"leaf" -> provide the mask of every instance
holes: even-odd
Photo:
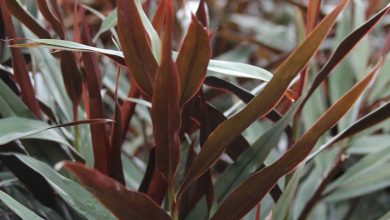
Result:
[[[127,219],[146,219],[169,220],[170,218],[162,209],[145,194],[128,190],[121,184],[95,170],[90,169],[79,163],[65,162],[63,166],[64,169],[70,172],[78,178],[82,184],[91,189],[96,197],[115,215],[120,219],[126,220]]]
[[[216,60],[210,60],[207,70],[209,75],[211,73],[227,76],[241,77],[262,80],[267,82],[270,81],[273,76],[270,72],[264,69],[251,65],[247,64],[228,61]]]
[[[308,2],[306,18],[306,29],[307,35],[310,31],[314,30],[313,29],[316,25],[320,12],[321,0],[313,0]]]
[[[361,155],[374,153],[384,149],[390,147],[390,144],[388,140],[390,139],[390,135],[386,134],[378,134],[374,135],[365,135],[360,137],[354,138],[353,139],[348,147],[347,152],[349,154],[356,154]]]
[[[0,105],[1,103],[0,113],[3,117],[7,117],[18,116],[28,118],[34,118],[34,115],[29,111],[27,107],[11,89],[0,79]]]
[[[16,80],[20,87],[21,95],[22,99],[29,109],[31,111],[35,114],[35,116],[39,118],[41,114],[37,99],[35,97],[35,93],[34,89],[30,80],[29,74],[26,62],[22,53],[20,49],[16,48],[11,48],[12,58],[12,64],[14,71],[14,76]],[[13,39],[17,37],[13,24],[11,16],[6,9],[4,0],[0,3],[1,7],[1,12],[7,34],[9,39]]]
[[[205,0],[200,0],[198,8],[196,12],[196,16],[201,23],[204,27],[208,27],[209,19],[208,13],[206,8],[206,4]]]
[[[185,190],[188,186],[211,166],[219,157],[223,152],[227,144],[229,144],[254,121],[271,111],[283,96],[291,81],[306,64],[319,48],[321,43],[325,38],[340,12],[341,12],[348,2],[348,0],[344,0],[329,14],[305,40],[276,71],[273,78],[266,86],[261,93],[257,96],[242,110],[229,119],[222,123],[209,137],[203,147],[202,151],[198,154],[183,183],[181,188],[181,192]]]
[[[282,157],[272,164],[256,173],[243,182],[232,192],[222,204],[213,217],[212,220],[223,219],[236,219],[241,217],[255,206],[277,182],[281,177],[289,173],[300,165],[310,153],[318,140],[324,133],[338,122],[342,116],[346,114],[372,80],[375,73],[375,69],[352,88],[322,115],[318,120]]]
[[[67,93],[73,104],[74,118],[74,120],[77,120],[76,115],[77,111],[77,107],[79,104],[81,99],[82,89],[82,80],[81,73],[78,67],[76,62],[76,58],[74,54],[68,51],[61,51],[60,53],[59,51],[61,72],[64,80],[65,90],[66,88]]]
[[[20,139],[38,139],[54,141],[60,143],[68,145],[70,148],[70,144],[60,135],[56,131],[52,130],[44,130],[50,126],[43,122],[36,120],[17,117],[11,117],[7,118],[0,119],[0,145],[3,145],[15,140]],[[41,131],[43,133],[37,133],[37,131]]]
[[[40,216],[36,214],[24,206],[7,194],[2,191],[0,191],[0,200],[5,204],[16,214],[23,220],[44,220]]]
[[[129,72],[132,76],[140,90],[142,90],[146,95],[151,96],[153,92],[153,79],[159,64],[154,57],[149,43],[150,39],[149,39],[142,21],[140,14],[139,14],[135,0],[127,1],[129,0],[117,0],[118,14],[118,31],[120,44],[121,44],[125,59]]]
[[[87,52],[93,52],[104,55],[110,58],[116,62],[122,65],[126,65],[124,60],[124,56],[122,52],[120,51],[99,48],[86,45],[70,41],[55,39],[29,39],[34,43],[16,44],[11,45],[11,47],[29,47],[27,48],[43,47],[47,48],[56,49],[76,52],[74,51]]]
[[[94,36],[93,41],[94,43],[100,36],[100,35],[107,31],[111,30],[116,26],[117,22],[117,11],[118,10],[114,9],[104,18],[102,23],[99,29],[97,34]]]
[[[115,105],[114,120],[116,121],[112,126],[112,132],[110,142],[111,150],[110,148],[109,163],[109,175],[117,181],[123,184],[125,183],[124,172],[122,164],[122,126],[123,128],[122,121],[122,115],[120,110],[120,106],[117,104]]]
[[[272,210],[273,216],[272,214],[272,219],[275,220],[282,220],[287,218],[287,215],[290,210],[293,203],[294,197],[297,190],[300,179],[303,175],[304,173],[304,166],[299,166],[292,176],[284,190],[282,195],[279,199],[275,205]]]
[[[328,195],[331,191],[333,195],[330,197],[336,197],[338,196],[333,192],[339,189],[347,188],[346,186],[359,182],[358,184],[360,184],[367,178],[373,177],[376,172],[373,172],[373,170],[383,168],[383,166],[387,165],[390,157],[390,148],[385,148],[377,152],[367,155],[362,158],[352,166],[342,175],[330,184],[327,188],[324,193]],[[366,176],[366,178],[362,178],[362,176]]]
[[[29,136],[38,134],[38,133],[46,131],[50,129],[69,126],[84,124],[107,123],[112,121],[108,119],[100,119],[86,120],[73,122],[57,125],[53,125],[51,126],[37,120],[23,118],[17,117],[7,117],[9,118],[0,119],[0,134],[1,132],[0,141],[0,145],[2,145],[18,139],[25,138]],[[41,139],[51,140],[56,141],[62,143],[67,143],[64,139],[55,132],[50,131],[45,134],[50,134],[50,136],[35,136]]]
[[[179,75],[180,79],[181,91],[181,103],[185,103],[189,100],[198,92],[202,85],[206,75],[206,72],[209,60],[211,58],[211,54],[210,39],[207,31],[198,20],[197,18],[193,16],[185,38],[180,49],[178,56],[176,60],[177,68]]]
[[[162,33],[163,43],[161,64],[157,72],[154,87],[154,91],[152,99],[152,106],[151,113],[153,125],[153,131],[156,148],[156,160],[157,168],[161,171],[168,181],[173,180],[180,158],[180,145],[179,132],[181,124],[180,111],[180,92],[179,75],[175,64],[172,60],[171,49],[171,34],[173,22],[173,9],[170,1],[164,1],[161,3],[165,4],[165,15]]]
[[[84,66],[84,70],[86,82],[88,93],[88,106],[87,111],[88,119],[93,119],[104,118],[102,97],[101,96],[100,78],[102,74],[99,68],[98,63],[96,59],[95,54],[89,53],[82,53],[82,58]],[[110,151],[109,138],[104,124],[96,124],[94,125],[90,125],[91,133],[91,139],[93,146],[93,150],[95,161],[95,167],[103,173],[108,174],[109,170],[109,159]],[[82,17],[83,30],[81,36],[82,42],[88,44],[92,44],[89,28],[84,15]]]
[[[206,78],[204,84],[217,88],[229,91],[235,95],[245,103],[249,103],[255,96],[250,92],[228,81],[215,77],[211,76]],[[266,116],[268,119],[274,122],[278,121],[281,117],[280,113],[275,110],[271,110]],[[292,133],[291,126],[287,126],[286,131],[286,133],[290,139]]]
[[[384,164],[379,167],[376,167],[365,173],[361,173],[356,176],[352,182],[344,183],[337,187],[337,189],[325,198],[325,202],[334,202],[342,200],[346,200],[367,194],[381,189],[385,189],[390,186],[390,171],[389,173],[390,164]]]
[[[209,75],[218,74],[224,76],[230,76],[248,78],[260,80],[268,82],[272,78],[273,74],[266,70],[259,67],[248,64],[236,62],[219,60],[210,59],[207,69],[207,74]],[[70,41],[61,40],[55,39],[29,39],[34,43],[14,44],[13,43],[12,47],[29,47],[27,48],[42,47],[63,50],[71,51],[90,52],[94,52],[108,57],[114,61],[122,65],[126,65],[124,60],[124,56],[122,52],[114,50],[98,48]],[[176,59],[178,55],[178,52],[173,52],[173,58]]]
[[[39,189],[39,187],[47,187],[51,188],[67,203],[75,210],[88,219],[114,219],[111,213],[102,206],[94,197],[91,193],[77,183],[64,177],[46,164],[31,157],[18,154],[2,154],[0,157],[1,160],[23,183],[29,187],[30,191],[38,190],[38,193],[49,189]],[[31,181],[41,181],[41,178],[48,183],[48,185],[34,186],[36,188],[31,188]],[[48,206],[53,206],[56,204],[51,204]],[[40,194],[40,196],[49,196]]]
[[[61,39],[65,39],[65,35],[63,26],[61,21],[53,14],[49,8],[50,6],[53,7],[52,5],[49,6],[50,3],[46,0],[37,0],[36,2],[39,10],[43,16],[50,24],[55,32],[59,35]]]

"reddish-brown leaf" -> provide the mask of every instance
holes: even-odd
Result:
[[[122,117],[119,105],[117,104],[115,105],[115,109],[114,118],[115,122],[112,126],[112,131],[110,143],[110,148],[111,146],[109,157],[108,159],[109,163],[109,175],[116,180],[124,185],[125,181],[123,171],[121,155],[122,153],[121,149],[122,145],[122,126],[121,121],[122,123]]]
[[[258,96],[257,96],[242,110],[229,119],[222,123],[209,137],[201,151],[195,160],[182,185],[180,193],[203,173],[216,161],[223,152],[228,144],[229,144],[254,121],[271,111],[283,96],[289,85],[292,80],[316,52],[332,27],[341,11],[343,10],[349,1],[343,0],[338,5],[329,15],[325,17],[322,21],[316,28],[276,71],[272,79]]]
[[[121,121],[122,127],[122,132],[121,130],[122,138],[121,137],[122,144],[124,140],[129,127],[129,124],[133,115],[135,111],[136,103],[134,102],[124,102],[121,107],[122,123]],[[129,91],[128,93],[128,97],[131,98],[137,98],[141,95],[139,90],[136,86],[132,86]]]
[[[64,31],[63,26],[60,20],[53,14],[49,8],[49,4],[52,4],[45,0],[36,0],[36,1],[38,8],[43,16],[51,25],[55,32],[59,35],[61,39],[65,39],[65,35]]]
[[[160,4],[159,4],[155,14],[152,21],[152,24],[154,28],[160,36],[163,24],[164,12],[164,8],[163,1],[160,1]]]
[[[308,34],[312,31],[316,24],[319,17],[320,13],[321,0],[312,0],[308,2],[308,7],[306,17],[306,34]]]
[[[77,67],[75,55],[71,52],[67,51],[60,51],[58,53],[60,57],[60,61],[61,71],[63,78],[66,91],[71,100],[73,104],[74,114],[74,117],[78,116],[75,113],[77,113],[77,107],[81,99],[82,89],[82,80],[81,73],[78,66]]]
[[[209,17],[206,8],[206,4],[205,0],[200,0],[199,2],[199,6],[196,12],[196,16],[201,23],[204,27],[208,27],[209,19]]]
[[[212,76],[206,78],[204,83],[209,86],[215,87],[216,88],[225,90],[233,94],[246,103],[249,103],[255,96],[246,90],[228,81]],[[273,110],[268,113],[265,117],[274,122],[278,121],[281,117],[280,113],[273,109]],[[292,137],[292,130],[291,126],[287,126],[286,131],[287,136],[291,139]]]
[[[180,146],[179,133],[181,121],[180,116],[180,89],[178,72],[175,64],[172,59],[172,54],[171,39],[173,20],[173,10],[172,1],[166,0],[161,4],[165,4],[165,13],[164,24],[162,30],[162,46],[161,63],[156,74],[153,97],[152,98],[152,106],[151,113],[153,125],[153,131],[156,147],[156,157],[157,167],[167,179],[172,178],[175,174],[180,157]]]
[[[148,37],[135,3],[134,0],[117,0],[118,12],[118,32],[120,44],[121,44],[128,70],[136,84],[143,93],[149,96],[151,96],[153,92],[153,81],[158,65],[152,53],[151,48],[149,43],[150,39]]]
[[[40,118],[41,114],[38,102],[35,96],[35,92],[30,79],[28,70],[26,62],[22,53],[19,48],[11,48],[12,60],[12,64],[14,72],[15,79],[20,87],[22,100],[26,104],[30,111],[34,113],[36,117]],[[16,38],[16,33],[14,28],[11,16],[5,6],[5,2],[2,0],[0,4],[1,8],[1,13],[4,21],[5,29],[9,39],[13,39]]]
[[[139,188],[139,192],[142,192],[148,194],[157,204],[161,204],[163,202],[167,189],[167,182],[162,175],[156,168],[156,162],[155,147],[153,147],[150,151],[149,155],[149,159],[147,164],[147,168],[145,172],[144,176]]]
[[[374,70],[352,88],[324,113],[314,125],[278,160],[276,162],[254,174],[238,186],[225,200],[212,218],[212,220],[219,220],[238,219],[244,216],[249,211],[268,193],[281,177],[287,174],[296,168],[310,153],[318,140],[324,133],[338,122],[342,116],[346,114],[372,80],[372,79],[377,69],[376,67]]]
[[[103,104],[101,95],[100,90],[99,78],[101,75],[99,67],[94,53],[82,53],[82,60],[84,65],[84,69],[87,88],[88,94],[88,114],[89,119],[104,118],[103,108]],[[95,161],[95,168],[105,174],[108,174],[108,162],[109,148],[110,148],[105,126],[104,124],[99,124],[95,125],[90,125],[91,133],[91,138],[92,142]],[[88,45],[92,45],[92,42],[88,26],[85,19],[83,19],[83,29],[81,38],[83,42]]]
[[[92,190],[97,199],[117,217],[122,220],[146,219],[165,220],[170,220],[169,215],[162,210],[158,205],[145,194],[134,191],[129,191],[126,187],[96,170],[90,169],[80,163],[69,162],[65,162],[63,166],[64,169],[70,172],[78,178],[82,184]]]
[[[181,103],[185,103],[189,100],[198,92],[202,85],[206,75],[207,66],[210,58],[211,58],[211,49],[207,30],[201,24],[196,17],[192,16],[192,21],[188,29],[186,36],[180,49],[176,63],[180,78],[181,92]]]

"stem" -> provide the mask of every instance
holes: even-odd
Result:
[[[176,198],[174,186],[174,182],[172,178],[171,177],[169,181],[168,179],[168,207],[171,211],[171,219],[174,220],[178,220],[178,211],[176,202]]]

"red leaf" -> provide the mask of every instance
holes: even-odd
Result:
[[[40,12],[41,12],[44,17],[51,25],[54,30],[60,37],[60,38],[64,40],[65,39],[65,35],[64,31],[63,26],[60,20],[50,11],[49,6],[47,0],[36,0],[36,2]]]
[[[118,16],[118,31],[119,39],[125,58],[126,63],[130,74],[141,91],[150,97],[153,92],[153,79],[157,69],[158,65],[152,53],[149,43],[150,40],[147,35],[140,16],[137,10],[134,0],[117,0]]]
[[[95,55],[96,54],[90,53],[82,53],[82,58],[84,66],[85,77],[88,91],[88,114],[89,119],[104,118],[102,97],[100,92],[101,88],[99,82],[99,78],[101,74]],[[98,124],[96,125],[90,125],[91,131],[91,138],[92,142],[95,161],[95,168],[105,174],[108,174],[108,165],[109,145],[108,136],[104,124]],[[81,38],[84,43],[91,46],[92,42],[89,29],[84,16],[82,20],[83,25],[83,29]]]
[[[179,78],[175,63],[173,62],[171,53],[172,49],[171,44],[171,38],[173,19],[173,8],[171,0],[166,0],[161,4],[165,4],[165,12],[164,24],[162,32],[162,53],[161,64],[156,74],[155,85],[154,84],[155,89],[153,93],[151,115],[152,115],[153,129],[156,147],[156,157],[157,167],[169,181],[175,174],[180,157],[180,145],[179,132],[181,120],[180,117],[180,108],[179,104],[180,98],[180,91]]]
[[[192,16],[192,21],[188,29],[187,34],[180,49],[177,60],[177,67],[179,74],[180,78],[181,92],[181,103],[185,103],[189,100],[198,92],[202,85],[206,75],[207,66],[210,58],[211,58],[211,49],[207,30],[201,24],[196,17]]]
[[[65,162],[63,166],[64,169],[70,172],[78,178],[82,184],[92,190],[97,199],[117,217],[122,220],[146,219],[165,220],[170,220],[170,217],[152,200],[145,194],[126,189],[126,187],[96,170],[90,169],[80,163],[69,162]]]
[[[26,104],[30,111],[34,113],[36,117],[40,118],[41,114],[38,102],[35,96],[35,92],[30,79],[26,62],[20,49],[11,47],[12,59],[12,63],[14,71],[14,75],[16,80],[20,87],[22,99],[25,104]],[[2,0],[0,4],[1,8],[1,12],[4,22],[5,29],[9,39],[13,39],[16,38],[16,33],[13,24],[11,16],[5,6],[5,2]]]
[[[208,16],[209,18],[206,8],[206,4],[205,0],[200,0],[199,2],[199,6],[196,13],[196,16],[201,23],[204,27],[208,27],[209,20]]]

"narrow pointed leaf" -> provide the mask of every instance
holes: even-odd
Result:
[[[95,170],[90,169],[79,163],[65,162],[63,166],[64,169],[70,172],[77,177],[83,185],[91,189],[96,197],[118,218],[122,220],[141,219],[170,220],[170,218],[160,207],[145,194],[129,190],[119,183]]]
[[[209,17],[206,8],[207,7],[206,4],[205,0],[200,0],[198,8],[196,12],[196,16],[201,23],[204,27],[208,27],[209,21]]]
[[[152,53],[151,47],[149,43],[150,41],[143,25],[142,20],[136,6],[135,0],[117,0],[118,12],[118,28],[119,40],[121,44],[127,66],[129,71],[139,88],[147,95],[151,96],[153,92],[153,79],[157,69],[158,64]]]
[[[84,65],[84,70],[88,93],[88,104],[89,108],[87,108],[88,114],[88,119],[93,119],[104,118],[103,108],[103,104],[101,95],[99,79],[102,75],[100,70],[96,59],[95,54],[89,53],[82,53],[82,58]],[[90,125],[91,133],[91,140],[93,145],[95,162],[95,168],[106,174],[108,173],[108,166],[109,148],[110,150],[108,135],[104,124],[97,124],[93,125]],[[83,29],[81,38],[83,42],[87,44],[91,44],[92,42],[88,27],[84,15],[82,21],[83,25]]]
[[[211,52],[210,41],[207,30],[202,26],[196,17],[192,17],[192,20],[187,32],[186,36],[181,47],[176,61],[179,74],[180,78],[181,92],[181,103],[185,103],[195,95],[199,90],[205,78],[208,64],[209,60],[211,57]]]
[[[180,154],[180,146],[179,131],[181,122],[180,115],[180,88],[178,71],[175,64],[172,59],[171,50],[171,34],[173,22],[173,9],[170,1],[163,1],[165,5],[165,20],[162,32],[163,43],[161,64],[157,71],[154,87],[155,87],[152,100],[152,107],[151,111],[153,126],[153,130],[156,147],[156,157],[157,167],[165,176],[167,178],[173,177],[179,162]]]
[[[7,117],[9,118],[0,119],[1,124],[0,131],[1,134],[0,139],[0,145],[2,145],[18,139],[25,138],[32,135],[35,135],[41,132],[56,128],[62,127],[73,126],[83,124],[108,123],[113,121],[107,119],[103,119],[85,120],[56,125],[48,125],[43,122],[31,119],[22,118],[18,117]],[[66,143],[57,133],[47,132],[53,137],[45,137],[45,139],[52,140],[56,138],[61,142]],[[37,136],[36,138],[41,136]]]
[[[29,73],[26,62],[22,53],[20,49],[16,48],[11,48],[12,58],[12,64],[14,71],[14,76],[20,87],[22,100],[35,115],[38,119],[41,115],[41,114],[38,102],[35,96],[35,92],[29,77]],[[17,37],[16,34],[11,17],[11,16],[6,9],[4,0],[0,4],[1,8],[1,12],[3,19],[5,22],[5,29],[9,39],[13,39]]]
[[[23,220],[43,220],[43,218],[42,218],[38,215],[24,206],[7,194],[2,191],[0,191],[0,200],[5,204],[15,213]]]
[[[51,4],[46,0],[36,0],[37,5],[40,11],[45,18],[50,24],[55,32],[59,35],[61,39],[65,39],[65,35],[63,26],[60,20],[53,14],[49,8],[49,4]]]

